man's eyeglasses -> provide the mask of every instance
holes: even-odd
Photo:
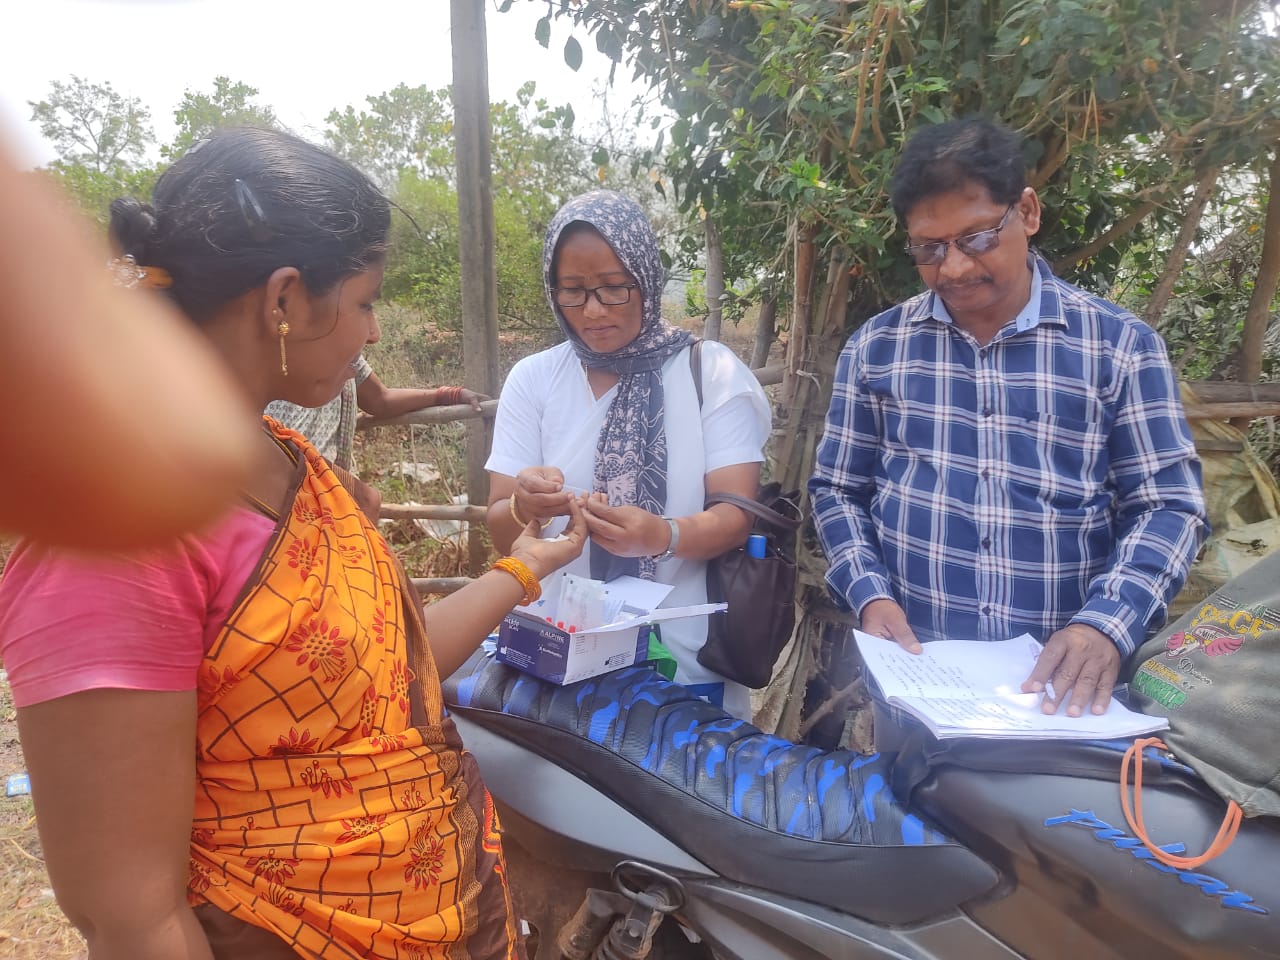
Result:
[[[604,285],[593,288],[558,287],[553,289],[553,294],[556,304],[562,307],[581,307],[586,305],[589,297],[593,295],[600,304],[608,306],[621,305],[629,302],[632,290],[639,288],[637,283]]]
[[[939,241],[916,244],[906,244],[905,249],[916,265],[939,265],[946,259],[948,247],[953,244],[963,253],[969,256],[977,256],[991,251],[999,246],[999,235],[1008,222],[1016,204],[1011,204],[996,227],[947,241]]]

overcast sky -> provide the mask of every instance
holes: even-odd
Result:
[[[208,92],[218,74],[259,88],[257,102],[273,107],[282,121],[300,134],[318,140],[328,111],[351,104],[363,108],[365,96],[385,92],[400,83],[438,88],[452,82],[449,0],[37,0],[4,3],[4,49],[0,57],[0,124],[23,161],[38,165],[55,157],[31,121],[28,102],[46,98],[51,80],[67,80],[72,73],[97,84],[109,80],[119,93],[139,98],[151,112],[152,126],[160,143],[172,139],[172,112],[187,88]],[[536,80],[539,94],[555,104],[572,103],[580,124],[593,125],[602,110],[592,93],[608,74],[608,63],[586,36],[579,36],[585,59],[578,74],[566,67],[562,54],[568,23],[554,22],[550,50],[534,40],[534,25],[547,8],[545,0],[517,0],[509,13],[497,13],[498,0],[486,0],[491,100],[510,100],[524,80]],[[609,96],[620,108],[630,101],[631,88],[624,87]]]

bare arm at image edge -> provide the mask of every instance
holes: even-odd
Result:
[[[101,689],[84,691],[18,709],[18,726],[30,775],[41,841],[50,877],[60,907],[87,939],[91,960],[211,960],[212,955],[202,929],[186,901],[195,774],[196,693]]]
[[[0,530],[78,547],[115,549],[157,544],[206,524],[227,507],[248,474],[256,415],[246,407],[228,372],[201,337],[154,293],[113,288],[106,269],[109,251],[94,239],[91,229],[67,211],[69,202],[35,174],[19,174],[0,148],[0,283],[7,294],[0,306],[0,354],[8,362],[0,383],[0,456],[9,468],[0,472]]]

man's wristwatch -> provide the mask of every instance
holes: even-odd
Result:
[[[679,540],[679,528],[676,520],[670,517],[664,516],[661,518],[668,524],[670,531],[670,538],[669,543],[665,551],[659,554],[653,555],[653,559],[659,562],[673,558],[675,555]]]

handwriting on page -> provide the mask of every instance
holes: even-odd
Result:
[[[975,694],[974,689],[962,671],[956,666],[942,663],[929,656],[928,652],[918,655],[909,654],[894,648],[875,664],[875,675],[888,695],[931,697],[952,697]]]
[[[927,697],[915,698],[912,702],[924,708],[927,713],[939,726],[960,728],[973,732],[994,731],[1031,730],[1042,727],[1033,712],[1035,695],[1029,695],[1027,704],[1008,704],[998,701]]]
[[[972,697],[1020,693],[1020,684],[1032,672],[1040,646],[1027,635],[1001,642],[944,641],[927,644],[920,655],[910,654],[891,642],[855,631],[860,651],[868,668],[886,696],[919,696]]]

